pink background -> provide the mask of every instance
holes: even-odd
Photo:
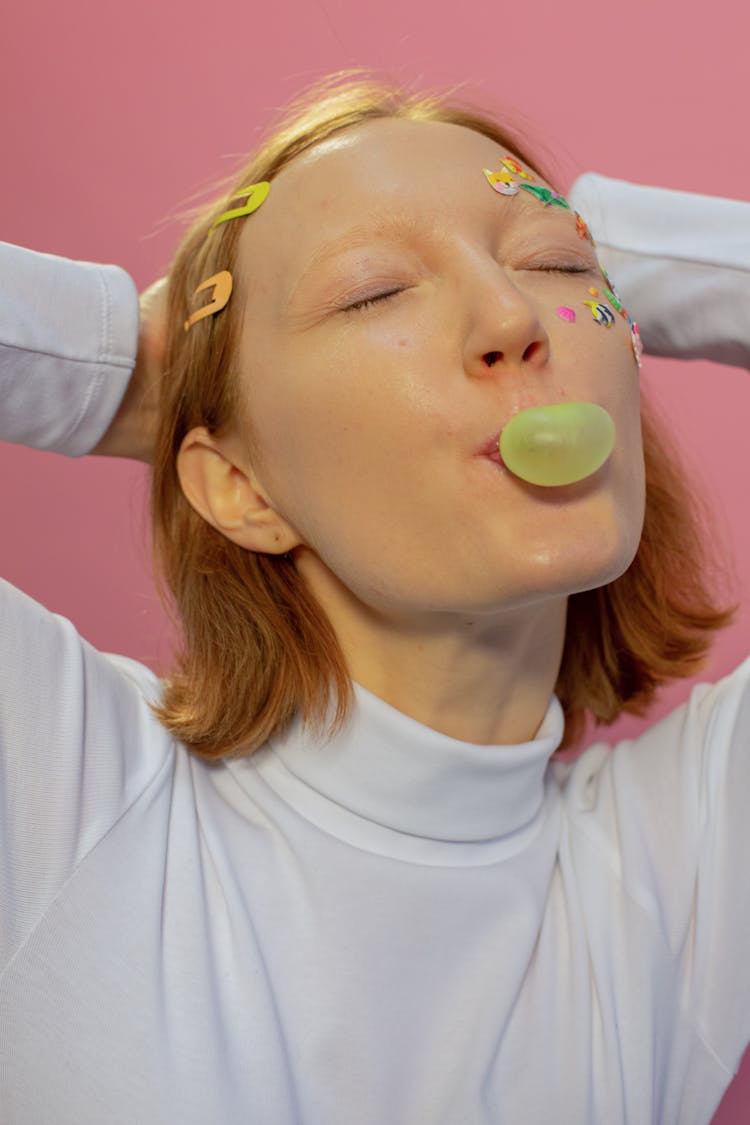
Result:
[[[170,216],[235,166],[274,111],[320,74],[352,66],[374,67],[403,82],[442,86],[468,80],[477,97],[527,122],[532,140],[549,150],[563,187],[586,168],[640,182],[746,199],[750,154],[744,141],[747,61],[740,4],[685,5],[684,0],[628,0],[628,4],[497,3],[469,0],[442,9],[426,0],[382,0],[375,6],[342,0],[274,0],[271,4],[132,1],[115,5],[99,0],[27,0],[4,14],[0,66],[3,142],[0,238],[62,255],[121,264],[142,287],[165,269],[179,229]],[[74,461],[0,446],[1,504],[3,574],[50,607],[71,617],[93,643],[163,668],[169,653],[169,631],[150,580],[144,508],[145,474],[140,466],[97,459]],[[744,604],[750,573],[750,532],[745,475],[750,386],[746,373],[726,368],[650,360],[643,380],[657,392],[714,502],[737,566],[737,591]],[[744,607],[737,624],[719,642],[705,676],[716,679],[748,652],[750,620]],[[726,1125],[750,1120],[750,1059],[727,1095],[715,1120]],[[664,694],[659,711],[672,707],[689,693],[687,682]],[[638,729],[630,719],[618,731]]]

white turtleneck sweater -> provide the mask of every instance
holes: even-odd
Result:
[[[399,713],[359,687],[350,724],[331,741],[314,739],[301,724],[248,758],[207,766],[174,742],[148,709],[160,686],[147,668],[93,651],[68,624],[4,584],[0,594],[0,1115],[3,1125],[461,1125],[689,1125],[708,1122],[750,1039],[750,815],[750,661],[721,683],[696,689],[689,702],[634,743],[590,746],[573,765],[550,759],[562,736],[562,711],[554,698],[535,740],[519,746],[479,746],[455,741]],[[137,308],[132,284],[120,270],[75,264],[6,247],[0,253],[0,400],[3,438],[74,454],[94,446],[114,412],[133,360]]]

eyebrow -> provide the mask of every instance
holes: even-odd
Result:
[[[359,223],[337,236],[318,245],[294,282],[287,299],[290,302],[309,274],[345,250],[360,247],[374,240],[383,239],[394,241],[400,238],[412,237],[424,229],[415,217],[407,218],[382,213],[367,221]]]

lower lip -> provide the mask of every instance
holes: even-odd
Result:
[[[500,453],[499,446],[495,444],[494,448],[484,453],[486,459],[504,467],[504,462]]]

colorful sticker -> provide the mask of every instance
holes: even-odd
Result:
[[[557,316],[566,321],[572,323],[576,322],[576,313],[572,308],[565,306],[561,306],[556,309]]]
[[[630,320],[627,310],[624,307],[618,292],[614,284],[607,273],[606,269],[599,262],[599,268],[606,285],[605,291],[609,300],[624,319]]]
[[[631,342],[638,368],[642,368],[643,345],[641,339],[637,323],[633,320],[629,318],[629,322]]]
[[[483,171],[486,178],[495,191],[501,194],[509,196],[515,195],[519,192],[519,187],[517,183],[508,172],[493,172],[485,168]]]
[[[212,288],[211,302],[194,312],[183,325],[186,332],[197,322],[222,310],[228,303],[233,287],[232,277],[230,271],[222,271],[207,279],[197,287],[193,294],[193,298],[206,289]]]
[[[623,313],[623,306],[616,293],[611,289],[605,286],[605,295],[609,301],[618,312]]]
[[[563,196],[549,188],[543,187],[538,185],[522,183],[521,188],[534,195],[545,205],[556,205],[566,209],[570,208],[569,204]]]
[[[501,160],[501,165],[516,176],[531,182],[535,182],[535,176],[523,168],[519,162],[513,158],[508,157]]]
[[[614,314],[608,306],[600,302],[592,300],[583,302],[586,306],[590,308],[593,318],[597,323],[606,327],[610,327],[615,323],[615,318]]]
[[[576,226],[577,232],[580,238],[587,240],[593,245],[595,244],[589,228],[585,221],[579,213],[575,210]]]

